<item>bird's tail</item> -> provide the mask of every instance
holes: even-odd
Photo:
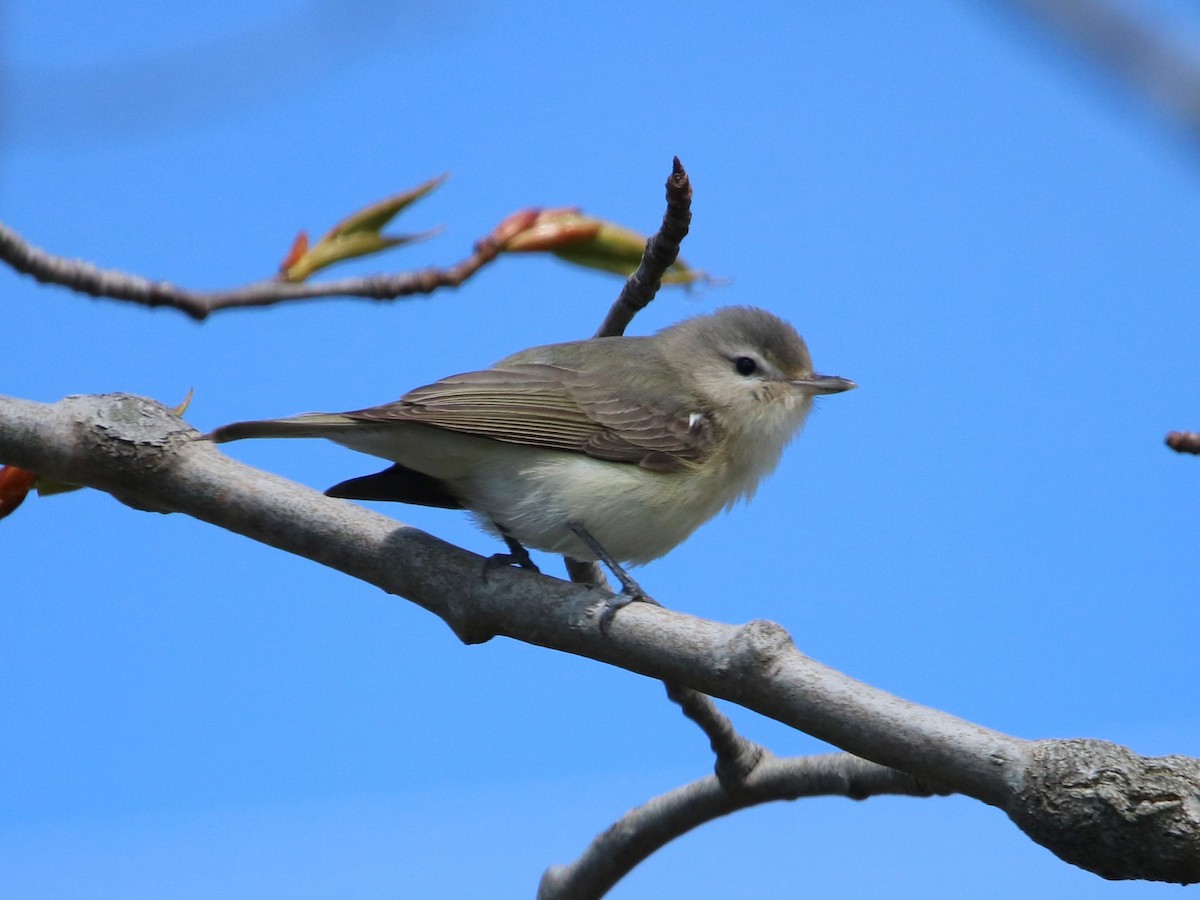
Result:
[[[335,437],[338,432],[359,424],[347,416],[327,413],[310,413],[285,418],[236,422],[218,428],[200,438],[220,443],[251,438],[290,438]]]

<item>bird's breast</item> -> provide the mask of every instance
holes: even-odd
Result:
[[[594,558],[570,529],[570,523],[582,524],[615,559],[637,565],[659,558],[686,539],[694,530],[746,491],[746,485],[732,479],[726,463],[718,456],[679,472],[655,472],[632,464],[609,462],[580,455],[550,451],[512,455],[508,461],[491,460],[458,491],[467,498],[466,504],[487,523],[498,526],[530,548],[587,559]]]

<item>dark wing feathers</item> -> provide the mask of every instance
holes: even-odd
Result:
[[[697,403],[679,400],[666,404],[649,399],[637,381],[624,383],[619,398],[584,374],[565,367],[539,363],[518,363],[450,377],[414,390],[394,403],[347,413],[348,417],[371,422],[403,421],[423,424],[513,443],[581,453],[600,459],[637,464],[658,471],[673,471],[706,458],[715,438],[709,416],[693,419],[694,413],[704,413]]]
[[[383,500],[450,509],[463,509],[458,499],[442,481],[397,463],[380,472],[343,481],[325,491],[327,496],[346,499],[367,500]]]

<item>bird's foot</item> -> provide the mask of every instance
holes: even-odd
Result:
[[[662,607],[662,605],[648,594],[630,578],[629,579],[632,589],[627,586],[618,594],[611,597],[604,605],[599,617],[598,623],[601,633],[607,635],[613,619],[618,611],[633,602],[642,602]],[[614,572],[620,580],[624,581],[618,573]]]
[[[570,528],[576,535],[612,572],[622,586],[621,592],[608,600],[601,611],[598,622],[601,634],[607,634],[616,612],[633,602],[644,602],[659,606],[663,605],[651,597],[582,525],[571,523]]]
[[[499,568],[513,566],[539,573],[539,569],[533,561],[525,547],[513,538],[501,531],[501,536],[509,548],[509,553],[496,553],[484,561],[482,577],[486,581],[490,573]]]

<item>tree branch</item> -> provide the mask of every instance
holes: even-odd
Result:
[[[537,900],[589,900],[600,897],[643,860],[673,840],[706,823],[739,810],[767,802],[819,796],[842,796],[855,799],[888,794],[923,796],[944,793],[907,774],[845,753],[805,757],[777,758],[767,752],[737,792],[730,792],[717,776],[709,776],[659,796],[624,815],[604,832],[596,837],[581,857],[569,865],[551,867],[542,877]]]
[[[504,251],[517,249],[562,252],[602,230],[602,221],[579,216],[578,211],[558,210],[559,219],[544,223],[535,208],[510,215],[488,235],[476,242],[471,255],[446,268],[431,267],[410,272],[318,282],[267,279],[225,291],[202,292],[112,269],[104,269],[84,261],[53,255],[35,246],[10,227],[0,222],[0,261],[42,283],[60,286],[95,297],[129,301],[145,306],[174,308],[199,321],[220,309],[262,307],[289,301],[337,297],[356,297],[379,300],[431,293],[441,288],[459,286]],[[640,265],[627,281],[597,334],[621,334],[633,316],[651,301],[660,287],[665,272],[675,261],[690,222],[691,186],[677,157],[667,184],[668,207],[659,232],[646,242]],[[523,234],[528,228],[538,232],[535,236]]]
[[[202,320],[215,311],[228,308],[264,307],[288,301],[338,297],[354,297],[377,300],[391,300],[404,296],[430,293],[441,288],[458,286],[499,255],[504,247],[495,232],[477,242],[471,255],[446,268],[428,268],[406,273],[379,275],[320,282],[293,282],[269,279],[226,291],[197,292],[163,281],[153,281],[140,276],[111,269],[103,269],[85,261],[52,255],[32,245],[11,228],[0,222],[0,261],[42,283],[57,285],[95,297],[129,301],[150,307],[174,308],[197,320]]]
[[[615,336],[622,335],[634,316],[651,302],[661,286],[664,274],[677,259],[681,243],[690,228],[692,190],[689,178],[678,157],[673,158],[673,170],[666,183],[667,208],[659,229],[647,242],[638,269],[628,278],[594,337]]]
[[[739,791],[744,785],[746,780],[768,753],[762,746],[739,735],[734,728],[731,721],[719,711],[710,697],[681,686],[668,683],[666,687],[668,697],[680,706],[685,715],[700,727],[709,739],[711,747],[716,757],[715,775],[729,791]]]
[[[597,618],[608,593],[521,570],[503,570],[481,579],[482,558],[378,514],[237,463],[197,437],[196,431],[154,401],[121,394],[70,398],[51,405],[0,397],[0,460],[57,480],[96,487],[139,509],[181,512],[321,563],[410,600],[441,617],[467,643],[500,635],[593,659],[737,703],[874,762],[1002,808],[1028,834],[1066,860],[1109,878],[1135,878],[1189,883],[1200,880],[1200,760],[1179,756],[1143,758],[1124,748],[1098,740],[1024,741],[889,695],[824,666],[800,653],[782,627],[762,620],[732,627],[645,604],[630,604],[615,618],[607,635],[600,633]]]
[[[1167,29],[1153,24],[1137,4],[1108,0],[993,0],[997,6],[1023,13],[1048,30],[1065,45],[1079,52],[1137,96],[1153,105],[1194,142],[1200,139],[1200,66],[1178,37]]]

